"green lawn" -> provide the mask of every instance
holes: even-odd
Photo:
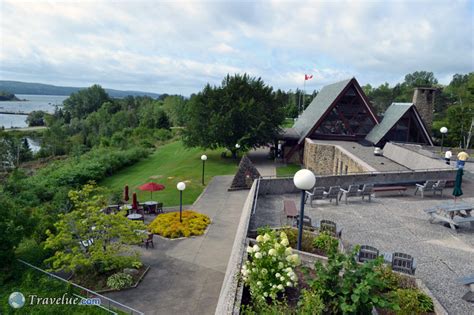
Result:
[[[294,164],[288,164],[285,166],[281,166],[276,168],[277,177],[278,176],[293,176],[297,171],[301,169],[302,168],[298,165]]]
[[[285,118],[285,119],[282,125],[282,128],[289,128],[293,127],[294,123],[294,119],[292,118]]]
[[[165,185],[165,190],[153,193],[153,199],[159,202],[163,202],[165,207],[170,206],[179,205],[179,192],[176,188],[177,183],[181,181],[186,182],[186,188],[183,194],[183,204],[191,205],[203,190],[204,186],[201,185],[202,166],[201,155],[205,153],[208,157],[205,166],[205,183],[209,182],[214,175],[223,175],[234,174],[237,169],[237,161],[230,159],[224,159],[220,157],[222,150],[205,150],[197,148],[188,149],[184,147],[181,141],[177,141],[161,146],[151,155],[147,158],[103,180],[99,184],[115,190],[123,189],[125,185],[129,185],[130,195],[136,191],[139,202],[150,200],[150,192],[143,192],[138,189],[138,186],[151,181]]]

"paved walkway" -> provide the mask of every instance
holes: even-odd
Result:
[[[212,222],[206,234],[202,236],[178,240],[163,239],[155,236],[154,240],[155,248],[147,250],[140,248],[144,263],[152,267],[137,288],[105,294],[109,297],[134,308],[147,314],[214,314],[240,217],[241,212],[249,190],[228,192],[233,176],[217,176],[212,179],[203,195],[195,204],[192,209],[205,214],[211,218]]]
[[[276,176],[276,166],[279,165],[278,163],[268,159],[269,149],[268,147],[259,148],[251,151],[248,154],[249,159],[250,159],[259,172],[261,176]]]

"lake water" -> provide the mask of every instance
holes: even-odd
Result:
[[[27,101],[0,101],[0,111],[9,111],[16,112],[20,111],[25,112],[31,112],[37,110],[41,110],[50,113],[54,113],[55,107],[58,106],[62,106],[63,102],[69,96],[47,95],[29,95],[17,94],[16,96],[21,100],[25,99]],[[26,119],[27,115],[20,115],[0,114],[0,127],[3,126],[6,128],[19,127],[27,127]]]

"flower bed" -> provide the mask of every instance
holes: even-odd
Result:
[[[261,230],[255,245],[247,247],[248,259],[242,270],[242,279],[245,285],[241,309],[243,314],[263,313],[270,314],[334,314],[351,313],[370,314],[375,308],[379,314],[434,314],[434,307],[432,299],[417,287],[415,278],[392,272],[390,268],[384,265],[382,258],[362,264],[356,262],[355,257],[358,247],[348,254],[338,252],[332,242],[325,237],[319,242],[315,240],[319,237],[306,234],[306,245],[327,245],[327,258],[311,254],[304,254],[317,258],[311,269],[294,264],[291,268],[290,282],[285,284],[281,279],[282,270],[286,272],[288,267],[281,263],[285,261],[301,262],[295,251],[285,248],[286,254],[292,253],[289,261],[285,256],[285,252],[278,251],[275,246],[286,239],[290,245],[290,232],[281,232]],[[319,261],[318,257],[324,258]]]
[[[182,237],[186,237],[198,235],[202,235],[211,221],[208,216],[189,210],[182,211],[182,222],[180,222],[180,216],[179,212],[174,212],[158,215],[148,226],[150,232],[171,239]]]

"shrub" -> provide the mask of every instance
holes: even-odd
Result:
[[[329,255],[336,252],[338,247],[339,241],[335,238],[331,236],[328,232],[324,231],[319,233],[317,237],[315,237],[312,243],[313,247],[318,250],[323,252],[325,255]]]
[[[296,285],[298,280],[293,268],[297,266],[300,262],[298,254],[292,254],[292,250],[289,244],[286,233],[282,232],[278,235],[275,231],[269,230],[266,234],[261,234],[257,237],[255,246],[248,246],[247,251],[250,259],[242,266],[241,274],[243,281],[249,286],[252,299],[257,300],[266,300],[267,297],[275,300],[279,292],[283,292],[286,287],[291,287]]]
[[[150,232],[169,238],[187,237],[195,235],[202,235],[207,227],[211,222],[208,216],[189,210],[182,211],[182,223],[179,219],[179,212],[174,212],[158,215],[148,227]]]
[[[399,314],[421,314],[425,313],[434,312],[434,306],[432,300],[429,296],[422,292],[418,289],[412,288],[406,289],[398,289],[392,293],[392,297],[393,296],[396,303],[400,306],[400,310],[395,313]]]
[[[306,290],[303,290],[298,303],[299,310],[299,314],[307,314],[316,315],[323,314],[323,312],[325,308],[322,298],[315,292]]]
[[[122,289],[126,287],[130,287],[133,283],[133,279],[131,275],[123,273],[115,273],[107,279],[107,286],[113,289],[117,290]]]
[[[310,233],[309,231],[303,230],[302,240],[301,247],[302,250],[308,252],[313,252],[313,247],[312,243],[314,238],[314,234]],[[287,235],[289,243],[289,244],[292,248],[296,248],[297,246],[298,230],[293,228],[289,228],[283,230]]]

